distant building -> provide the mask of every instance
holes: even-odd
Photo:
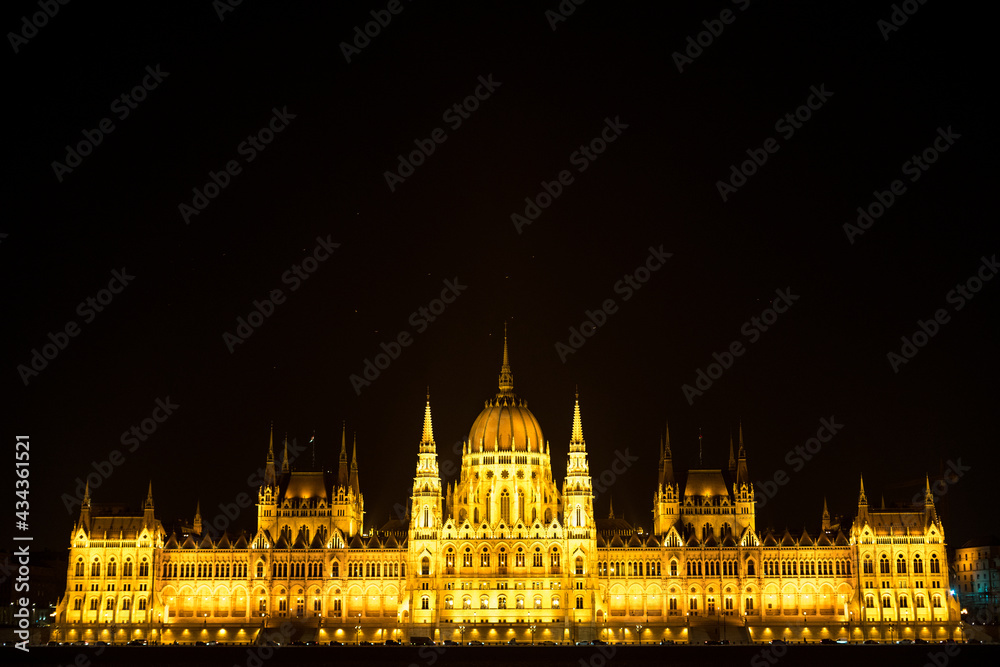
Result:
[[[980,623],[997,623],[997,614],[1000,609],[1000,537],[994,536],[971,539],[954,551],[953,567],[958,581],[960,602],[963,610],[965,621]]]
[[[553,476],[550,446],[528,405],[515,395],[505,339],[498,391],[475,419],[463,447],[460,477],[449,485],[441,482],[429,398],[425,406],[408,516],[367,527],[356,456],[349,464],[344,434],[338,473],[291,467],[287,451],[277,467],[272,440],[257,501],[257,528],[253,534],[209,534],[198,512],[192,525],[168,532],[156,517],[151,486],[141,516],[95,512],[87,493],[71,537],[67,588],[57,610],[57,639],[250,642],[265,628],[292,622],[298,638],[352,642],[426,636],[436,639],[501,641],[652,640],[699,641],[722,636],[736,641],[847,639],[961,638],[958,600],[950,594],[944,530],[928,485],[919,505],[902,509],[870,508],[862,480],[854,523],[832,521],[826,506],[815,529],[781,533],[758,530],[742,428],[726,468],[674,472],[669,434],[662,441],[649,527],[596,515],[579,399],[573,407],[565,478]]]

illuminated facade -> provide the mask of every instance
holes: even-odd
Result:
[[[440,476],[428,396],[408,516],[376,528],[366,526],[356,458],[347,464],[346,436],[342,438],[338,473],[291,469],[287,452],[277,469],[272,440],[257,504],[257,528],[253,536],[209,535],[197,515],[190,530],[169,534],[155,517],[151,486],[141,516],[96,516],[87,495],[71,540],[67,589],[58,607],[55,639],[250,642],[262,628],[293,621],[304,640],[375,641],[422,636],[460,641],[575,641],[584,639],[700,641],[711,637],[740,641],[844,639],[960,638],[959,606],[949,590],[944,534],[928,487],[921,506],[901,510],[869,507],[862,481],[856,517],[850,526],[832,521],[825,507],[816,533],[758,531],[742,428],[726,469],[699,469],[675,476],[669,438],[662,441],[651,531],[613,517],[597,519],[579,402],[574,404],[566,474],[559,484],[553,475],[549,446],[534,415],[515,394],[505,341],[498,391],[475,420],[463,447],[460,477],[445,485]]]

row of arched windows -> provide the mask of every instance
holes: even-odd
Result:
[[[889,594],[882,594],[881,599],[881,606],[884,610],[893,608],[893,597]],[[867,594],[865,597],[864,607],[873,609],[877,607],[874,594]],[[917,594],[914,599],[916,609],[926,609],[925,600],[924,594]],[[909,607],[909,600],[908,596],[904,594],[899,596],[898,605],[899,609],[905,609]],[[932,604],[934,608],[942,608],[942,599],[940,594],[934,594],[932,597]]]
[[[466,595],[461,598],[461,610],[473,610],[473,596]],[[497,595],[496,609],[508,609],[508,595]],[[513,609],[525,609],[525,595],[516,595],[513,601]],[[480,595],[478,609],[490,609],[490,595]],[[543,609],[543,595],[535,595],[532,599],[532,609]],[[455,609],[455,598],[450,595],[444,598],[445,610]],[[559,595],[552,595],[550,599],[550,608],[559,609],[561,603]],[[423,596],[421,609],[429,609],[429,596]],[[424,599],[428,602],[427,607],[423,603]]]
[[[373,562],[368,561],[364,562],[349,562],[347,565],[347,576],[354,578],[394,578],[405,577],[405,563],[393,563]],[[333,577],[339,577],[339,564],[335,562],[333,565]]]
[[[849,576],[851,572],[850,559],[838,559],[836,560],[768,560],[762,561],[764,576]]]
[[[892,574],[892,567],[888,554],[882,553],[879,558],[879,574]],[[924,565],[923,560],[920,554],[915,554],[912,560],[912,574],[924,574]],[[907,561],[902,553],[896,556],[895,569],[897,574],[907,574]],[[940,574],[940,562],[936,553],[932,553],[929,562],[930,573],[935,574]],[[863,561],[863,570],[864,574],[874,574],[874,564],[870,555],[866,554]]]
[[[122,598],[120,606],[121,611],[130,611],[132,608],[132,598]],[[82,611],[84,604],[84,597],[78,597],[73,599],[73,611]],[[139,611],[145,611],[147,607],[147,599],[145,597],[137,599],[136,609]],[[99,597],[96,596],[91,598],[89,608],[90,610],[95,611],[99,609]],[[106,599],[105,608],[108,611],[113,611],[115,607],[115,599],[110,597]]]
[[[661,563],[658,561],[602,561],[597,563],[599,576],[624,577],[644,577],[661,576]],[[677,576],[675,571],[673,576]]]
[[[90,565],[90,577],[101,577],[102,565],[100,558],[95,556]],[[118,564],[115,558],[113,557],[108,560],[105,577],[118,577]],[[79,557],[76,562],[74,568],[74,576],[81,577],[85,576],[86,566],[83,558]],[[126,558],[122,565],[122,577],[133,577],[133,563],[130,558]],[[138,572],[138,576],[143,577],[149,576],[149,564],[147,559],[143,557],[139,564]]]

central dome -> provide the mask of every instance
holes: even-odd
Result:
[[[541,427],[533,414],[522,402],[515,402],[514,397],[498,396],[498,400],[490,401],[476,419],[470,431],[469,440],[472,452],[508,451],[541,452],[543,440]]]
[[[499,390],[495,399],[486,402],[486,406],[476,419],[470,431],[469,442],[471,452],[513,451],[528,452],[544,452],[541,426],[524,401],[519,400],[513,392],[513,379],[509,364],[505,326],[503,358],[499,382]]]

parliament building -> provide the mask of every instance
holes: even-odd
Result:
[[[678,642],[848,639],[852,641],[961,638],[960,605],[950,590],[944,532],[928,484],[921,504],[903,509],[870,507],[862,479],[854,521],[832,520],[825,505],[815,530],[773,532],[756,526],[754,489],[750,480],[742,427],[726,468],[674,471],[669,436],[662,442],[649,526],[595,516],[592,479],[578,398],[574,404],[565,478],[554,477],[550,447],[534,414],[515,393],[505,339],[498,391],[475,419],[463,447],[460,476],[448,485],[440,478],[429,396],[425,407],[408,513],[379,527],[367,525],[356,457],[348,463],[346,437],[342,438],[338,473],[291,466],[286,448],[279,466],[271,440],[256,504],[257,520],[254,533],[217,533],[202,526],[201,517],[170,532],[156,516],[151,485],[140,516],[103,511],[86,495],[70,539],[67,588],[57,607],[54,640],[252,643],[270,629],[290,623],[300,641],[378,642],[424,636],[437,641],[531,642],[600,639],[611,642]]]

